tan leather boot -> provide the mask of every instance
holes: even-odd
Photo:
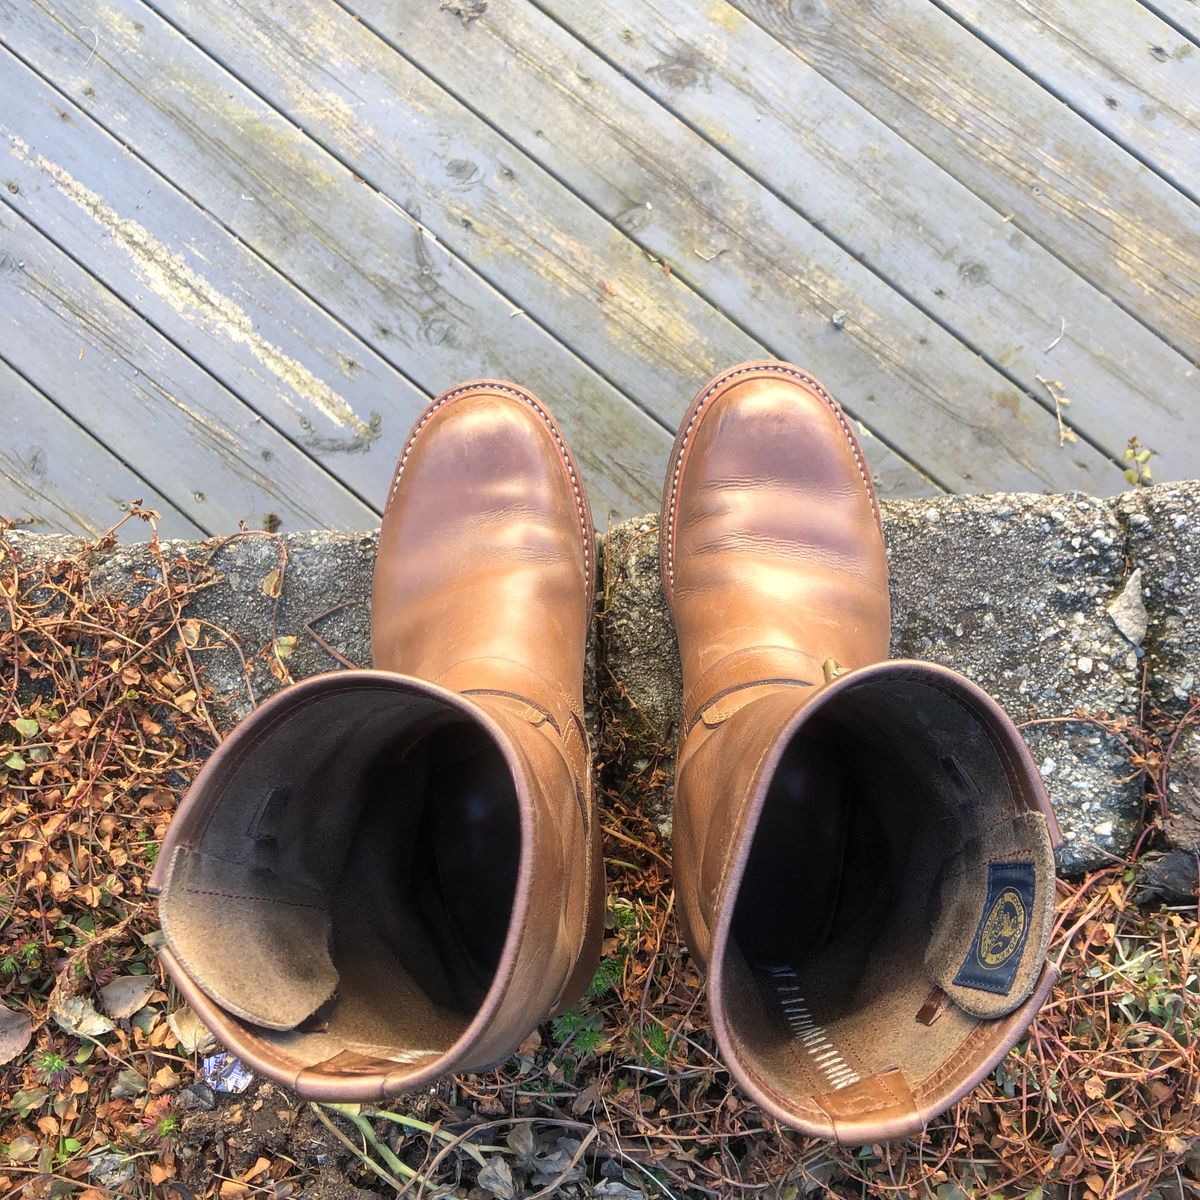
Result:
[[[719,1050],[738,1083],[769,1113],[800,1131],[858,1145],[913,1134],[987,1075],[1031,1021],[1056,976],[1044,958],[1054,910],[1053,846],[1059,837],[1048,800],[1019,733],[999,706],[967,679],[929,663],[885,660],[889,641],[887,567],[877,502],[860,446],[842,410],[820,384],[792,365],[765,361],[733,368],[702,390],[684,419],[668,472],[661,529],[662,578],[678,634],[684,693],[674,812],[674,868],[678,909],[690,949],[707,966],[710,1010]]]
[[[598,964],[603,915],[603,878],[583,717],[582,678],[594,580],[594,534],[578,468],[541,401],[511,384],[478,381],[445,393],[428,407],[404,447],[383,520],[373,589],[373,670],[346,670],[305,680],[261,705],[214,753],[188,792],[166,836],[150,890],[159,892],[165,966],[204,1022],[247,1064],[312,1099],[373,1100],[506,1058],[546,1015],[565,1009],[583,992]]]

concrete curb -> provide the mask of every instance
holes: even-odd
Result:
[[[1157,486],[1105,500],[1075,495],[952,496],[883,504],[892,575],[893,654],[932,659],[964,672],[992,692],[1019,722],[1034,721],[1025,734],[1041,768],[1065,834],[1059,869],[1069,877],[1124,855],[1139,829],[1145,793],[1121,741],[1094,721],[1139,724],[1145,703],[1178,720],[1189,710],[1200,669],[1200,482]],[[187,612],[234,634],[251,666],[253,694],[258,701],[278,687],[261,653],[276,636],[296,636],[287,665],[295,679],[342,665],[316,638],[349,662],[368,666],[370,586],[375,534],[313,532],[282,535],[249,532],[218,543],[166,543],[169,555],[212,560],[221,580],[195,599]],[[595,680],[633,742],[670,748],[680,699],[677,653],[658,578],[656,518],[647,516],[615,525],[601,540],[603,606]],[[1187,856],[1200,851],[1200,725],[1190,725],[1177,740],[1171,778],[1168,849]],[[226,729],[252,706],[238,653],[209,651],[197,659],[217,699],[216,714]],[[116,547],[98,559],[93,578],[97,587],[133,589],[150,562],[144,543]],[[77,539],[12,531],[13,547],[34,558],[56,557],[79,548]],[[283,565],[278,601],[263,582]],[[665,825],[668,811],[652,814]]]

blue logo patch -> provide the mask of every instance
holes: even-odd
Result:
[[[969,952],[954,980],[955,984],[998,994],[1006,994],[1011,990],[1020,962],[1032,918],[1035,874],[1032,862],[989,864],[987,895],[979,923]]]

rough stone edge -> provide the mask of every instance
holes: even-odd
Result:
[[[1170,697],[1175,690],[1157,673],[1154,631],[1169,600],[1156,585],[1156,560],[1155,510],[1170,510],[1175,499],[1181,508],[1200,505],[1200,481],[1159,485],[1101,500],[1119,527],[1123,540],[1121,550],[1128,564],[1146,571],[1150,633],[1144,650],[1149,691],[1171,708]],[[343,597],[362,603],[369,594],[370,569],[364,552],[374,544],[374,533],[301,532],[278,536],[276,540],[287,547],[293,571],[313,554],[328,562],[345,556],[358,557],[365,584],[362,594]],[[74,555],[86,544],[85,539],[62,535],[30,533],[10,529],[7,536],[15,548],[37,560]],[[257,571],[263,566],[256,551],[239,548],[264,544],[252,537],[232,540],[216,538],[203,542],[163,542],[163,549],[169,556],[184,550],[222,546],[218,553]],[[146,543],[119,544],[101,555],[99,577],[119,578],[121,562],[136,564],[145,561]],[[594,734],[597,708],[619,699],[594,669],[588,673],[589,717]],[[604,567],[608,542],[614,532],[657,525],[656,513],[624,521],[599,537],[602,551],[597,560]],[[334,669],[338,664],[319,654],[307,661],[293,664],[297,679],[320,669]],[[344,622],[343,640],[362,647],[365,626],[361,620]],[[1070,493],[1021,498],[1050,506],[1083,498],[1080,494]],[[214,686],[231,694],[245,685],[239,671],[236,678],[213,678]],[[605,662],[606,650],[603,622],[598,622],[593,662]],[[245,701],[230,700],[225,725],[232,724],[250,705]],[[246,586],[232,588],[244,604],[248,597],[256,602],[257,575]],[[1166,847],[1171,854],[1194,854],[1200,846],[1177,842]],[[278,685],[264,676],[255,692],[258,701]],[[295,594],[286,589],[281,610],[298,607]],[[1190,530],[1190,550],[1199,556],[1197,527]],[[609,585],[601,573],[600,598],[607,596]],[[918,507],[932,502],[914,500],[892,503]],[[1200,626],[1200,611],[1188,614]],[[958,502],[969,505],[973,498],[961,497]]]

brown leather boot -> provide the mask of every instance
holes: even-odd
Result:
[[[860,447],[842,410],[820,384],[791,365],[765,361],[733,368],[704,388],[686,415],[672,455],[661,527],[662,577],[678,635],[685,691],[674,810],[674,868],[678,908],[689,947],[708,968],[708,999],[718,1047],[736,1080],[766,1111],[802,1132],[858,1144],[911,1135],[984,1078],[1028,1026],[1056,976],[1044,958],[1054,910],[1053,846],[1059,837],[1047,797],[1019,733],[997,704],[962,676],[925,662],[888,661],[889,613],[886,558],[876,498]]]
[[[477,382],[444,393],[424,413],[404,447],[383,520],[373,589],[373,670],[346,670],[305,680],[263,704],[214,753],[188,792],[167,834],[150,888],[159,893],[166,968],[203,1021],[246,1063],[312,1099],[374,1100],[506,1058],[546,1015],[566,1009],[586,987],[598,964],[603,917],[603,878],[582,709],[582,681],[594,579],[594,535],[578,468],[541,401],[509,383]]]

